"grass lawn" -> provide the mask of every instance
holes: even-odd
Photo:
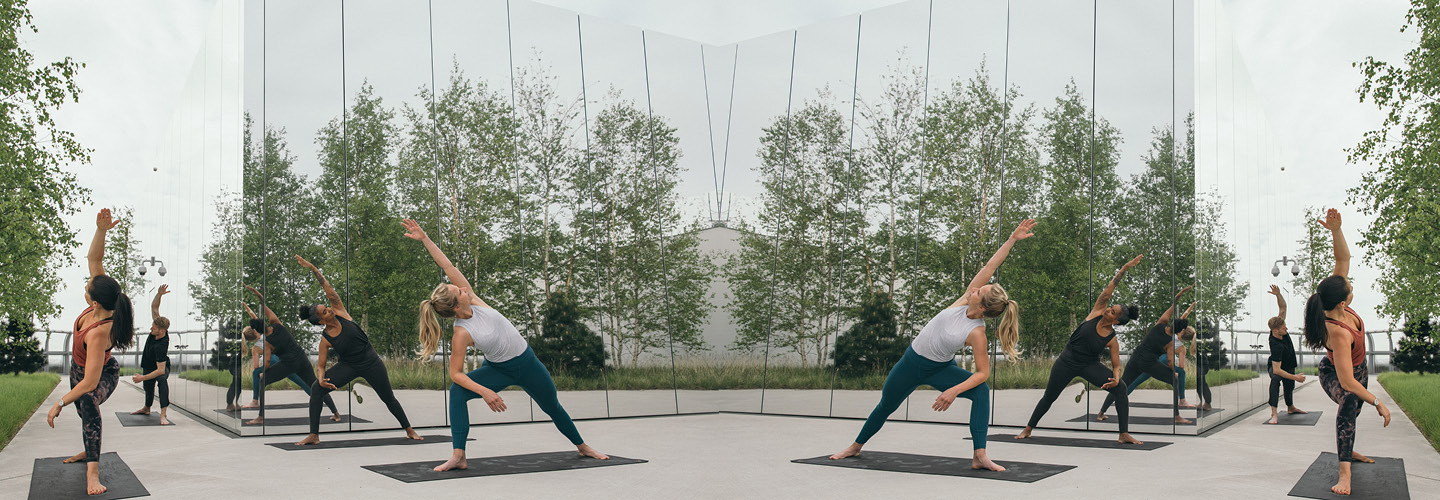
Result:
[[[9,374],[0,375],[0,392],[6,396],[0,399],[0,451],[4,448],[59,382],[59,376],[51,373],[34,373],[17,375]]]
[[[1415,424],[1420,431],[1428,440],[1435,450],[1440,451],[1440,374],[1415,374],[1394,372],[1378,375],[1378,380],[1396,403]]]

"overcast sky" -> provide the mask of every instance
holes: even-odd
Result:
[[[796,41],[796,103],[828,84],[848,111],[858,35],[861,76],[881,74],[903,53],[913,65],[923,63],[926,2],[763,0],[663,1],[544,0],[541,6],[518,0],[511,5],[517,47],[535,47],[538,51],[515,55],[519,67],[536,54],[557,70],[562,95],[580,94],[580,58],[574,11],[578,11],[585,42],[585,90],[593,103],[614,85],[624,98],[642,101],[646,90],[638,27],[647,29],[651,100],[657,113],[676,119],[684,147],[682,194],[689,210],[700,215],[716,181],[710,166],[724,164],[725,126],[731,128],[727,190],[737,196],[737,211],[759,190],[751,170],[760,128],[785,104],[792,39]],[[1264,172],[1217,175],[1217,181],[1229,182],[1233,226],[1251,229],[1234,237],[1242,256],[1241,275],[1252,282],[1248,327],[1260,327],[1272,306],[1263,292],[1272,260],[1293,254],[1302,204],[1343,207],[1352,243],[1367,220],[1344,205],[1346,188],[1368,167],[1346,164],[1344,151],[1380,121],[1373,107],[1356,102],[1359,74],[1350,64],[1368,55],[1396,61],[1416,40],[1399,32],[1407,4],[1393,0],[1366,2],[1281,0],[1224,3],[1226,21],[1254,90],[1252,102],[1267,115],[1275,139]],[[137,217],[146,251],[168,262],[172,287],[189,280],[200,268],[191,264],[206,235],[168,230],[209,214],[194,208],[218,190],[221,181],[154,172],[171,120],[209,25],[213,2],[47,0],[30,5],[41,33],[24,38],[39,62],[70,56],[88,65],[80,74],[81,102],[63,108],[56,119],[94,151],[91,164],[73,167],[95,202],[71,220],[87,242],[98,206],[130,205],[155,217]],[[1121,173],[1137,171],[1152,127],[1171,121],[1168,32],[1145,20],[1168,20],[1168,5],[1141,0],[1100,2],[1099,40],[1090,38],[1090,7],[1078,2],[1014,1],[1007,33],[1002,2],[936,2],[930,85],[970,76],[983,58],[997,80],[1004,70],[1030,101],[1044,107],[1071,77],[1125,135]],[[271,2],[267,53],[267,123],[284,126],[303,173],[316,173],[314,131],[339,113],[341,82],[352,93],[365,80],[392,104],[420,105],[414,91],[429,84],[428,46],[425,12],[389,2],[347,2],[345,42],[340,42],[338,25],[306,21],[337,17],[333,2]],[[435,0],[435,48],[439,84],[453,62],[470,77],[508,84],[502,3]],[[1357,310],[1376,328],[1385,326],[1372,310],[1380,298],[1369,286],[1377,274],[1362,262],[1355,266]],[[78,263],[64,272],[67,289],[57,292],[66,310],[49,324],[64,328],[79,310],[84,271]],[[166,309],[178,329],[193,326],[183,292]],[[1187,95],[1191,64],[1177,60],[1176,89]],[[203,188],[183,199],[158,195],[197,183]],[[861,97],[879,92],[876,78],[861,78]],[[735,81],[734,123],[727,123],[730,86]],[[343,46],[347,59],[342,79],[337,56]],[[1089,42],[1099,49],[1092,76]],[[1291,304],[1304,301],[1292,291]],[[797,39],[786,30],[801,28]]]

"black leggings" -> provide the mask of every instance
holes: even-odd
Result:
[[[1336,368],[1332,361],[1327,357],[1320,362],[1318,374],[1321,386],[1330,398],[1339,405],[1336,420],[1336,437],[1338,461],[1343,462],[1354,462],[1353,451],[1356,434],[1356,421],[1365,403],[1360,397],[1344,389],[1339,380]],[[1363,362],[1353,367],[1353,376],[1362,386],[1368,389],[1368,365]]]
[[[1041,419],[1068,384],[1077,376],[1097,386],[1103,386],[1113,376],[1113,372],[1098,361],[1092,361],[1083,365],[1074,361],[1066,359],[1066,355],[1062,355],[1053,365],[1044,395],[1037,404],[1027,425],[1032,428],[1036,427]],[[1107,390],[1118,402],[1119,432],[1128,432],[1128,417],[1129,409],[1126,383],[1122,381]]]
[[[160,408],[167,408],[169,405],[168,372],[156,378],[143,381],[143,386],[145,393],[145,407],[148,408],[152,405],[156,391],[158,385]]]
[[[1212,400],[1212,393],[1207,380],[1207,374],[1209,370],[1205,360],[1197,359],[1196,365],[1197,371],[1196,386],[1196,393],[1200,396],[1202,404],[1211,404]]]
[[[1272,373],[1270,376],[1269,393],[1269,405],[1272,407],[1278,407],[1280,392],[1282,385],[1284,390],[1284,399],[1287,406],[1294,406],[1293,401],[1293,392],[1295,385],[1295,381]]]
[[[96,388],[82,395],[73,402],[81,421],[83,446],[85,455],[84,462],[98,462],[101,448],[102,420],[98,407],[105,402],[117,386],[119,378],[119,369],[117,360],[112,357],[101,367],[101,374]],[[80,384],[85,377],[85,366],[72,363],[70,369],[70,383],[72,389]]]
[[[312,393],[317,381],[312,365],[307,361],[287,361],[282,359],[280,364],[271,364],[268,369],[262,372],[261,377],[262,388],[272,383],[284,380],[293,374],[301,379],[304,383],[303,388],[308,394]],[[331,395],[327,393],[324,396],[323,401],[333,414],[339,414],[338,410]]]
[[[231,381],[226,394],[226,406],[239,405],[239,401],[242,391],[240,368],[237,364],[230,364],[227,368],[231,376]]]
[[[1127,387],[1131,386],[1142,373],[1147,374],[1153,379],[1175,386],[1174,373],[1168,364],[1160,363],[1155,355],[1146,353],[1147,354],[1132,355],[1130,359],[1126,364],[1122,377],[1122,386]],[[1106,398],[1099,412],[1104,413],[1114,404],[1116,399],[1112,391]],[[1172,405],[1174,409],[1174,415],[1179,416],[1178,406]],[[1131,391],[1127,389],[1127,393]]]
[[[357,378],[364,378],[404,429],[409,429],[411,426],[400,404],[395,397],[383,362],[377,361],[369,362],[362,366],[354,366],[341,361],[326,371],[326,376],[330,383],[337,387],[342,387]],[[318,434],[321,405],[321,401],[327,398],[332,390],[321,386],[317,381],[312,387],[309,411],[310,434]]]

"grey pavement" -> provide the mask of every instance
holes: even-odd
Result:
[[[603,498],[914,498],[941,495],[1087,499],[1092,498],[1283,498],[1319,453],[1334,450],[1332,402],[1313,384],[1296,391],[1299,407],[1328,412],[1316,426],[1264,426],[1269,410],[1250,414],[1202,437],[1142,435],[1141,439],[1171,441],[1173,445],[1150,452],[1042,446],[992,441],[989,451],[996,459],[1074,465],[1078,468],[1032,484],[966,478],[904,474],[794,464],[789,461],[834,452],[847,445],[861,426],[857,420],[722,413],[585,421],[577,423],[588,442],[604,452],[651,461],[645,464],[558,472],[459,479],[406,484],[360,468],[365,465],[444,459],[450,451],[447,444],[285,452],[264,443],[296,440],[295,436],[234,437],[172,410],[177,426],[122,428],[110,413],[138,408],[144,397],[126,382],[101,409],[105,419],[104,450],[118,452],[155,498],[304,498],[365,496],[371,498],[554,498],[580,496]],[[1440,458],[1401,411],[1386,429],[1369,409],[1360,419],[1356,449],[1369,455],[1404,458],[1412,498],[1440,498]],[[36,413],[0,455],[0,499],[25,498],[34,458],[67,456],[81,450],[78,419],[69,408],[52,431],[45,424],[43,411]],[[967,457],[971,445],[964,425],[892,421],[866,446],[870,450]],[[570,445],[548,422],[474,426],[468,450],[472,457],[569,450]],[[681,406],[718,405],[708,395],[743,403],[759,397],[744,391],[681,391]],[[865,411],[865,390],[849,395],[837,393],[837,408],[848,414]],[[808,394],[775,399],[805,411],[831,402]],[[328,435],[329,439],[398,436],[397,430]],[[366,398],[366,419],[388,419],[380,403]],[[1040,430],[1046,435],[1100,438],[1110,433]],[[933,395],[916,393],[910,412],[926,412]],[[656,395],[630,394],[639,404],[666,406]],[[441,411],[441,404],[417,402],[411,413]],[[996,396],[1034,405],[1026,394],[1003,391]],[[1059,402],[1045,422],[1060,422],[1076,411],[1061,412]],[[968,406],[961,401],[945,417],[968,414]],[[594,404],[593,395],[576,394],[575,405]],[[68,384],[64,380],[41,409],[54,402]],[[471,403],[472,415],[491,414],[478,403]],[[1015,432],[1013,427],[991,426],[992,432]],[[1163,390],[1144,398],[1163,400]],[[1370,386],[1388,400],[1378,382]],[[521,398],[523,393],[508,391],[503,396]],[[300,398],[279,391],[275,397]]]

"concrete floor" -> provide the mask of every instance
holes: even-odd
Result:
[[[444,459],[449,453],[447,444],[287,452],[264,444],[295,439],[289,436],[234,438],[174,411],[174,427],[121,427],[112,412],[134,409],[144,402],[142,393],[122,386],[105,405],[105,451],[117,451],[156,498],[308,498],[345,496],[435,498],[555,498],[582,495],[604,498],[910,498],[944,495],[1050,498],[1283,498],[1319,452],[1333,451],[1333,403],[1313,384],[1296,392],[1298,406],[1328,412],[1315,427],[1260,425],[1269,411],[1249,415],[1204,437],[1141,436],[1176,444],[1150,452],[1057,447],[991,442],[990,455],[997,459],[1076,465],[1080,467],[1030,485],[980,479],[891,473],[793,464],[790,460],[835,452],[849,443],[861,424],[855,420],[732,414],[728,413],[586,421],[577,424],[589,443],[608,453],[650,460],[645,464],[548,473],[461,479],[406,484],[360,468],[364,465]],[[1360,418],[1358,450],[1369,455],[1404,458],[1412,498],[1440,498],[1440,454],[1436,454],[1401,411],[1389,428],[1382,429],[1379,418],[1369,411]],[[53,430],[45,425],[43,412],[37,412],[0,455],[0,499],[25,498],[35,457],[69,456],[80,449],[78,418],[68,408]],[[871,450],[966,456],[971,451],[965,426],[892,421],[868,445]],[[570,449],[569,443],[549,424],[544,422],[475,427],[469,449],[471,456],[502,455]],[[1109,433],[1042,430],[1042,434],[1100,438]],[[347,434],[343,437],[398,436],[397,430]],[[52,403],[68,385],[63,381],[41,409]],[[1014,432],[1014,428],[992,427],[992,432]],[[472,404],[472,415],[484,411]],[[447,433],[439,428],[422,433]],[[1377,382],[1370,387],[1384,394]]]

